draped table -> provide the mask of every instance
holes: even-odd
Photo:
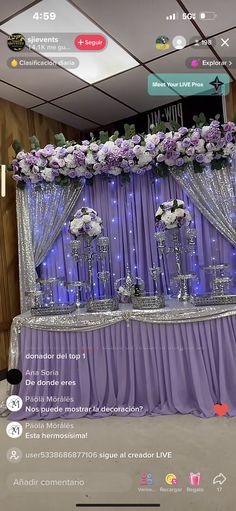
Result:
[[[192,414],[202,417],[211,417],[215,415],[213,407],[217,403],[227,403],[229,407],[228,416],[236,416],[236,307],[232,305],[203,307],[195,307],[189,304],[181,304],[172,299],[167,299],[167,307],[160,310],[132,310],[130,305],[122,305],[119,311],[89,314],[81,309],[69,315],[60,316],[34,317],[28,312],[16,317],[12,322],[9,362],[9,368],[19,368],[23,374],[22,382],[16,387],[8,386],[7,395],[18,393],[23,400],[22,410],[10,414],[11,420],[32,419],[52,419],[59,418],[68,419],[84,417],[95,418],[104,417],[109,415],[132,416],[175,414]],[[1,406],[2,414],[6,414],[5,399]],[[38,382],[48,381],[53,384],[46,384]]]

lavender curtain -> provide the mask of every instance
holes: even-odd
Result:
[[[108,181],[96,176],[93,186],[85,186],[75,206],[75,210],[83,205],[91,206],[96,209],[103,220],[104,228],[104,234],[109,236],[111,245],[110,256],[110,269],[113,279],[124,276],[126,263],[128,263],[133,274],[142,277],[145,281],[145,289],[153,292],[153,282],[148,273],[148,268],[154,263],[160,263],[157,248],[153,236],[155,230],[154,215],[159,204],[164,201],[176,197],[184,200],[192,214],[194,224],[197,229],[197,249],[195,254],[185,262],[190,270],[199,272],[201,279],[201,284],[196,283],[194,290],[198,294],[207,288],[208,283],[200,266],[210,264],[214,262],[226,262],[231,265],[234,278],[236,273],[236,250],[200,212],[194,205],[180,184],[171,176],[161,179],[151,178],[150,173],[142,176],[132,176],[130,183],[122,183],[118,177]],[[68,222],[65,221],[63,228],[52,248],[38,270],[41,276],[65,276],[67,281],[78,280],[78,271],[70,255],[69,243]],[[162,278],[164,292],[168,292],[170,274],[175,272],[174,262],[171,255],[168,261],[168,265],[165,264],[165,274]],[[62,284],[56,291],[56,298],[65,302],[73,300],[73,291],[69,294]],[[95,295],[99,293],[98,284],[95,278]]]

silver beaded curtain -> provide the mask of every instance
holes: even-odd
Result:
[[[171,170],[171,174],[184,189],[194,204],[215,228],[234,246],[236,246],[236,161],[234,160],[217,170],[210,166],[207,166],[202,173],[195,173],[191,166],[184,172],[180,170],[178,172]]]
[[[40,192],[34,185],[28,184],[24,190],[17,189],[16,197],[18,237],[19,270],[20,286],[21,312],[27,311],[27,302],[25,292],[35,290],[37,274],[36,269],[41,263],[61,231],[64,223],[70,215],[78,199],[83,186],[76,187],[72,184],[66,187],[61,187],[51,183],[42,185]]]

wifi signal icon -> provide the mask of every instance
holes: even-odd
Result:
[[[172,13],[174,14],[169,14],[171,15],[166,16],[166,20],[168,20],[172,21],[177,20],[179,16],[178,13]]]

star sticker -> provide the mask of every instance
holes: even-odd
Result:
[[[209,82],[211,86],[212,85],[214,87],[216,92],[218,92],[218,91],[223,84],[224,86],[224,82],[222,82],[220,81],[218,76],[215,76],[217,77],[213,80],[215,81]]]

